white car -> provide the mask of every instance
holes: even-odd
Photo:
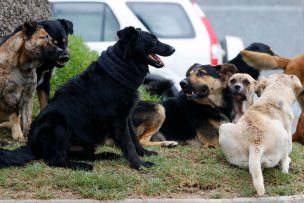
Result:
[[[162,41],[174,47],[177,51],[171,56],[163,59],[166,67],[160,69],[150,68],[151,73],[148,77],[155,79],[171,79],[174,83],[174,93],[180,90],[179,82],[185,77],[186,70],[194,63],[209,64],[217,65],[222,62],[223,55],[223,51],[209,22],[202,11],[194,1],[184,0],[50,0],[53,15],[57,18],[64,18],[73,22],[75,35],[81,36],[90,48],[100,53],[117,40],[116,31],[128,26],[133,26],[154,33]],[[243,42],[238,38],[230,38],[226,44],[231,44],[231,41],[235,44],[234,49],[225,54],[231,58],[230,53],[237,53],[243,49]]]

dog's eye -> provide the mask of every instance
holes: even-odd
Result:
[[[48,39],[50,37],[47,35],[39,37],[42,39]]]
[[[56,40],[53,41],[54,44],[58,44],[58,41]]]
[[[207,74],[206,73],[202,71],[198,71],[197,75],[199,76],[203,76]]]
[[[244,86],[245,85],[249,85],[250,83],[247,79],[243,81]]]
[[[236,82],[236,81],[237,80],[234,79],[230,80],[230,84],[231,82],[232,84]]]

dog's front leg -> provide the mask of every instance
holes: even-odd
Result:
[[[154,165],[154,163],[152,162],[145,162],[141,160],[137,152],[136,151],[133,141],[131,138],[129,131],[128,125],[128,121],[127,120],[123,123],[120,123],[120,125],[117,125],[115,129],[115,139],[118,145],[121,149],[125,158],[130,162],[131,166],[132,167],[138,170],[142,167],[150,167]]]
[[[21,95],[21,99],[19,103],[19,111],[21,115],[22,123],[22,127],[23,135],[26,136],[27,136],[29,132],[32,119],[33,101],[36,88],[36,81],[35,79],[31,86],[24,90]]]
[[[139,155],[141,156],[146,155],[156,155],[159,153],[152,151],[151,151],[144,149],[142,145],[140,143],[138,139],[138,137],[136,133],[133,125],[132,118],[129,118],[128,121],[128,129],[132,140],[138,154]]]

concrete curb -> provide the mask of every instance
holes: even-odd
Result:
[[[30,199],[28,200],[0,200],[0,203],[156,203],[154,202],[161,203],[216,203],[270,203],[303,203],[304,201],[304,195],[296,195],[294,196],[283,196],[271,197],[249,198],[244,198],[222,199],[133,199],[117,200],[101,201],[89,199],[79,199],[75,200],[69,199],[61,199],[41,200]]]

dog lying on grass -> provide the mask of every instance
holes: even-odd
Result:
[[[144,145],[152,145],[156,144],[164,146],[174,146],[179,142],[199,146],[204,145],[214,147],[218,145],[218,129],[221,123],[233,121],[234,117],[233,95],[228,85],[228,80],[237,70],[233,64],[224,64],[216,66],[195,64],[188,69],[186,74],[186,78],[180,82],[182,90],[176,97],[172,97],[167,99],[160,104],[143,102],[140,103],[140,109],[135,109],[133,117],[137,117],[135,129],[144,129],[145,135],[138,134],[141,143]],[[159,136],[168,141],[151,142],[150,139],[158,131]],[[150,125],[151,122],[158,119],[165,122],[159,122],[159,125]],[[148,127],[155,126],[152,128]]]
[[[11,129],[13,139],[19,140],[23,140],[25,135],[27,135],[30,127],[32,112],[32,104],[37,82],[36,69],[41,63],[48,58],[50,59],[57,58],[62,52],[62,50],[53,44],[47,32],[43,28],[35,23],[30,23],[26,22],[23,26],[22,30],[16,33],[4,42],[0,47],[0,123],[1,121],[0,127],[7,127]],[[21,131],[20,124],[20,117],[21,115],[23,131]]]
[[[236,124],[229,123],[221,125],[219,129],[219,143],[229,163],[244,168],[248,168],[252,177],[253,183],[258,195],[261,196],[265,193],[263,176],[262,171],[263,168],[270,168],[280,164],[283,173],[288,173],[290,161],[289,154],[292,150],[291,131],[291,126],[293,118],[292,106],[298,94],[302,87],[300,80],[295,75],[277,74],[259,80],[256,89],[256,93],[262,97],[240,118]]]
[[[122,151],[124,156],[129,162],[132,168],[139,169],[142,167],[151,167],[155,163],[143,161],[139,156],[156,154],[157,153],[146,150],[141,146],[135,133],[130,114],[138,101],[138,89],[149,70],[148,65],[160,68],[164,66],[163,62],[156,54],[164,56],[169,56],[175,52],[174,48],[159,41],[156,36],[150,33],[142,31],[133,27],[127,27],[117,32],[119,41],[102,53],[98,60],[92,63],[85,71],[71,79],[56,91],[55,95],[46,107],[38,116],[33,123],[29,135],[27,146],[12,151],[4,150],[0,150],[0,167],[4,167],[20,165],[24,165],[28,162],[35,159],[43,159],[46,164],[53,167],[60,167],[74,169],[92,170],[93,166],[88,163],[76,161],[74,160],[89,161],[98,160],[108,158],[110,160],[118,156],[112,153],[106,153],[94,154],[97,146],[103,143],[108,138],[114,139],[117,145]]]

